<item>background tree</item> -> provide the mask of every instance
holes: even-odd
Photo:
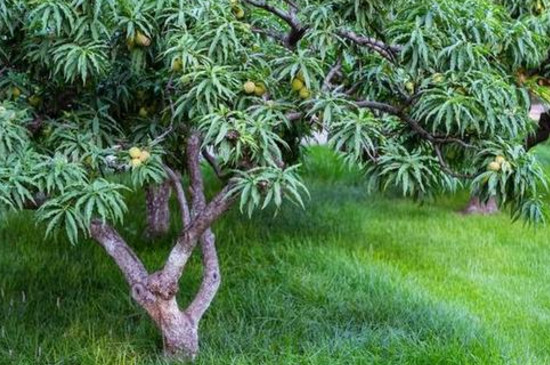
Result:
[[[504,2],[498,1],[334,0],[329,2],[244,0],[218,1],[148,0],[8,0],[0,3],[0,200],[4,210],[36,209],[36,219],[45,223],[47,236],[63,230],[75,245],[81,236],[93,237],[116,262],[128,282],[133,299],[143,307],[162,332],[166,354],[193,358],[198,350],[198,325],[221,283],[212,224],[235,203],[247,214],[270,205],[280,206],[285,198],[301,206],[305,188],[298,175],[302,139],[327,129],[331,144],[350,163],[363,167],[372,188],[399,188],[404,195],[421,198],[470,184],[483,201],[493,196],[515,216],[537,221],[544,219],[538,189],[545,179],[534,157],[525,150],[524,140],[537,126],[529,119],[530,91],[545,96],[550,19],[547,0]],[[166,220],[167,182],[179,203],[182,229],[164,265],[151,273],[111,224],[121,224],[126,212],[123,192],[128,189],[148,188],[148,208],[159,215],[151,225]],[[196,245],[202,253],[203,280],[194,299],[182,311],[177,302],[178,282]],[[219,178],[219,190],[207,195],[202,178],[208,168]]]

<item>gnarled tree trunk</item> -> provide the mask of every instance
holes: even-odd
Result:
[[[113,259],[122,272],[131,289],[132,298],[147,312],[162,334],[164,353],[170,357],[192,361],[197,355],[199,348],[199,322],[210,305],[218,290],[221,279],[214,235],[210,227],[235,201],[228,193],[234,188],[230,181],[211,201],[206,201],[200,167],[200,139],[196,133],[189,137],[187,154],[190,183],[189,189],[192,199],[189,207],[181,181],[181,177],[168,167],[165,168],[179,203],[183,228],[162,269],[150,274],[132,249],[117,232],[114,228],[100,220],[94,220],[90,227],[91,236],[98,242]],[[185,310],[180,309],[176,299],[179,288],[179,282],[189,258],[197,245],[200,245],[203,267],[202,281],[197,294]]]
[[[208,228],[200,240],[204,266],[202,283],[193,301],[185,310],[181,310],[175,297],[178,291],[177,277],[173,277],[171,272],[161,271],[149,275],[144,266],[131,249],[113,228],[100,221],[95,221],[91,227],[92,237],[101,245],[114,260],[121,269],[130,285],[132,297],[149,315],[161,332],[163,343],[163,349],[166,356],[192,361],[197,355],[199,348],[199,330],[198,325],[202,317],[210,305],[218,290],[221,280],[215,246],[215,237]],[[182,250],[177,253],[178,265],[182,265],[190,257],[194,244],[193,235],[186,235],[179,240]]]
[[[170,181],[167,181],[159,185],[151,185],[146,188],[146,209],[147,221],[146,236],[152,238],[161,236],[167,233],[170,227],[170,216],[169,201],[171,193]]]

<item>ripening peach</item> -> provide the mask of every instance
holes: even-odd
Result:
[[[243,88],[245,92],[245,93],[250,94],[254,93],[256,88],[256,87],[255,83],[251,81],[248,81],[244,83]]]
[[[142,152],[141,151],[138,147],[133,147],[129,149],[129,154],[132,159],[139,159],[140,156]]]

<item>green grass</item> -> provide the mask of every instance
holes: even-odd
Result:
[[[274,217],[272,212],[257,213],[251,220],[234,211],[216,225],[223,277],[222,289],[201,325],[202,345],[198,364],[550,364],[550,246],[547,242],[550,227],[530,228],[510,221],[506,214],[489,217],[465,217],[455,213],[467,200],[465,193],[421,205],[393,196],[366,195],[359,173],[345,170],[326,150],[315,148],[305,166],[311,197],[306,211],[288,205]],[[74,247],[63,241],[43,241],[43,227],[35,226],[27,213],[7,217],[0,225],[0,364],[162,364],[159,354],[160,338],[153,325],[129,297],[128,289],[116,267],[96,244],[85,241]],[[170,239],[149,243],[140,238],[143,227],[142,196],[134,196],[123,233],[151,270],[158,268],[170,248]],[[181,286],[181,302],[187,301],[197,287],[201,269],[195,256]]]

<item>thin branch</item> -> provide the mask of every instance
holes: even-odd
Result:
[[[322,90],[325,91],[329,90],[332,86],[331,82],[335,76],[339,73],[342,67],[342,59],[341,55],[339,55],[335,64],[329,71],[326,76],[324,80]]]
[[[348,89],[343,93],[349,96],[353,95],[359,88],[364,82],[365,81],[359,81],[355,83]]]
[[[433,135],[427,131],[415,120],[402,111],[403,110],[392,105],[380,102],[365,100],[355,102],[355,105],[360,108],[367,108],[379,111],[396,116],[406,123],[419,135],[430,142],[442,144],[455,143],[467,148],[474,148],[474,146],[459,138],[446,136]],[[301,112],[289,112],[284,116],[290,121],[300,120],[305,114]]]
[[[290,112],[285,115],[285,117],[290,121],[296,121],[301,119],[304,115],[304,113],[300,112]]]
[[[410,125],[412,129],[425,139],[433,143],[445,144],[446,143],[455,143],[467,148],[474,148],[474,146],[458,138],[446,136],[441,136],[433,135],[427,131],[415,120],[402,111],[403,110],[388,104],[372,101],[365,100],[356,102],[357,107],[368,108],[378,110],[398,117],[405,122]]]
[[[364,46],[378,53],[383,57],[394,63],[395,63],[397,54],[402,50],[402,47],[393,45],[393,46],[388,45],[381,41],[373,38],[359,35],[352,31],[346,30],[340,30],[336,33],[343,38],[347,39],[357,44],[357,45]]]
[[[395,107],[391,105],[379,102],[366,100],[362,100],[355,103],[357,107],[362,108],[367,108],[374,109],[390,114],[394,115],[398,115],[401,113],[399,108]]]
[[[212,168],[217,177],[221,180],[225,179],[227,176],[227,174],[223,172],[218,163],[213,155],[208,152],[209,151],[203,150],[202,154],[204,158]]]
[[[177,200],[180,208],[183,227],[185,227],[189,225],[191,221],[189,208],[187,200],[182,184],[181,179],[181,175],[173,170],[169,167],[165,165],[164,168],[170,179],[176,195]]]
[[[206,202],[204,191],[204,183],[200,164],[201,148],[201,140],[199,132],[195,131],[188,138],[186,151],[187,155],[187,164],[190,181],[190,190],[192,197],[192,206],[193,216],[204,210]]]
[[[307,27],[303,27],[299,20],[297,16],[297,7],[293,6],[290,6],[290,11],[288,12],[271,5],[265,0],[260,1],[256,0],[243,0],[251,5],[265,10],[269,12],[278,17],[290,26],[291,29],[286,37],[284,37],[283,42],[287,48],[293,49],[296,45],[303,37],[306,31],[307,31]]]
[[[268,4],[267,1],[243,0],[247,3],[256,7],[261,8],[275,15],[287,23],[290,27],[295,28],[297,27],[296,20],[291,14],[284,11],[273,6]]]
[[[151,143],[152,146],[156,145],[160,143],[169,135],[174,131],[174,107],[172,102],[170,99],[170,105],[172,116],[170,120],[170,123],[166,130],[155,138]]]
[[[278,41],[283,43],[283,45],[286,41],[286,36],[283,34],[274,30],[264,29],[257,27],[251,27],[252,32],[260,34],[265,35]]]
[[[288,4],[291,9],[291,13],[293,11],[297,11],[299,9],[298,5],[294,2],[290,0],[282,0],[287,4]]]
[[[201,238],[201,245],[203,269],[203,278],[199,289],[194,299],[185,311],[196,323],[198,323],[210,305],[216,294],[219,288],[221,280],[220,268],[215,243],[215,237],[211,229],[209,227]]]
[[[171,114],[170,123],[167,129],[153,140],[151,143],[153,146],[163,141],[165,137],[166,137],[173,132],[174,128],[174,123],[175,107],[173,101],[168,97],[169,101],[169,105]],[[173,74],[168,81],[165,88],[166,93],[170,94],[170,91],[173,91],[175,89],[173,85],[173,76],[174,78]]]

